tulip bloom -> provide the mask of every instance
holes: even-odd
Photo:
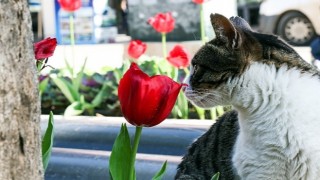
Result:
[[[170,12],[168,13],[159,13],[155,15],[155,16],[148,19],[148,23],[158,32],[163,33],[167,33],[171,32],[174,28],[175,24],[175,21]]]
[[[193,0],[191,1],[197,4],[201,4],[204,3],[205,0]]]
[[[147,47],[146,44],[139,40],[134,40],[130,42],[128,48],[128,52],[129,56],[131,56],[133,58],[138,59],[141,55],[145,53]]]
[[[35,57],[36,60],[43,60],[47,58],[52,56],[54,52],[57,45],[57,41],[56,38],[50,38],[50,37],[48,38],[43,40],[36,43],[34,43],[34,47]]]
[[[82,4],[81,0],[58,0],[58,4],[59,3],[61,8],[66,11],[71,12],[72,12],[80,8]]]
[[[167,58],[168,61],[174,66],[178,68],[184,68],[189,66],[190,62],[190,57],[185,48],[180,45],[176,45],[169,53],[169,56]]]
[[[174,81],[170,78],[166,76],[162,75],[158,75],[150,77],[142,71],[139,68],[136,63],[132,63],[128,71],[124,75],[119,84],[118,91],[118,95],[121,107],[122,112],[126,120],[131,124],[137,126],[151,127],[157,125],[163,121],[170,113],[176,101],[178,95],[182,86],[183,85]]]

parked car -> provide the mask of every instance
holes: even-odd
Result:
[[[266,33],[273,33],[279,35],[290,44],[299,46],[306,45],[310,45],[311,41],[320,33],[320,0],[293,0],[289,1],[283,0],[264,0],[261,4],[259,14],[260,14],[259,27],[259,31]]]
[[[259,11],[262,0],[237,0],[237,10],[238,16],[239,16],[246,20],[255,31],[258,27],[259,23]]]

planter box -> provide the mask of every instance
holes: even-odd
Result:
[[[113,143],[120,129],[120,125],[127,122],[123,118],[117,117],[89,117],[79,116],[66,118],[66,117],[54,115],[55,125],[55,131],[54,148],[45,177],[50,180],[73,179],[79,179],[83,180],[90,179],[110,179],[108,168],[109,158]],[[154,174],[160,169],[164,161],[168,160],[167,172],[164,179],[173,179],[176,172],[176,167],[180,162],[188,147],[195,139],[201,135],[212,125],[214,121],[188,120],[167,120],[157,126],[150,128],[143,128],[142,135],[140,142],[137,156],[136,167],[137,179],[151,179]],[[42,116],[41,126],[43,131],[46,129],[48,116]],[[131,138],[134,134],[135,127],[127,124]]]

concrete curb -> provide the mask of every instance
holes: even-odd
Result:
[[[85,150],[64,148],[54,148],[52,153],[52,157],[46,172],[45,179],[48,180],[71,180],[75,179],[80,180],[103,180],[110,179],[108,163],[109,163],[110,151]],[[162,165],[166,160],[168,161],[167,168],[165,175],[163,179],[173,179],[175,175],[177,166],[181,160],[181,157],[177,156],[151,155],[145,154],[137,154],[136,163],[136,171],[137,179],[142,180],[150,180],[160,169]]]
[[[120,124],[126,122],[121,118],[114,118],[110,117],[104,118],[93,118],[79,117],[76,119],[68,120],[61,116],[55,116],[55,134],[54,147],[100,150],[111,151],[114,141],[120,130]],[[139,147],[140,153],[171,155],[176,155],[180,156],[184,154],[187,148],[193,141],[204,133],[211,125],[214,121],[184,120],[167,120],[158,126],[150,128],[143,128],[142,135]],[[47,118],[45,115],[41,123],[42,131],[46,130],[47,122]],[[134,135],[135,127],[127,124],[131,138]]]
[[[108,166],[111,149],[115,139],[119,132],[121,124],[126,122],[122,117],[89,117],[83,116],[67,117],[56,115],[54,117],[55,131],[54,146],[52,154],[45,176],[46,180],[100,180],[110,179]],[[170,119],[165,121],[156,127],[148,128],[143,128],[142,135],[139,146],[136,163],[136,169],[137,179],[142,180],[150,180],[161,168],[163,162],[168,161],[166,174],[162,179],[174,179],[177,166],[180,162],[182,157],[186,152],[187,148],[193,141],[204,133],[215,121],[187,120],[174,120]],[[48,122],[48,116],[41,115],[41,124],[42,134],[45,130]],[[128,129],[131,136],[133,136],[135,127],[127,123]]]

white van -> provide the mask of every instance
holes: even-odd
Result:
[[[259,14],[260,14],[259,27],[259,31],[265,33],[271,33],[279,35],[290,44],[299,46],[306,45],[310,45],[310,43],[317,35],[320,35],[320,0],[264,0],[261,4]]]

